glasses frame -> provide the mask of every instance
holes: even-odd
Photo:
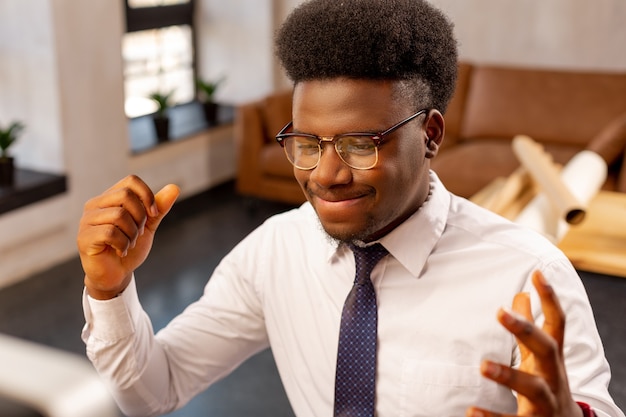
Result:
[[[366,170],[371,169],[377,165],[378,159],[378,153],[379,147],[385,140],[386,136],[410,122],[419,116],[428,112],[430,110],[426,108],[419,111],[395,124],[391,127],[381,132],[374,133],[370,132],[353,132],[340,134],[332,136],[319,136],[314,134],[286,132],[293,125],[293,121],[288,122],[275,137],[276,140],[285,151],[288,160],[293,166],[301,170],[311,170],[317,167],[321,158],[323,148],[322,143],[326,142],[333,143],[336,152],[343,162],[351,168],[359,170]],[[356,167],[348,163],[342,156],[337,147],[337,139],[343,137],[348,137],[351,136],[365,136],[371,138],[375,146],[375,161],[370,167]],[[305,137],[318,140],[318,158],[316,163],[310,168],[304,168],[297,165],[288,156],[284,141],[290,137]]]

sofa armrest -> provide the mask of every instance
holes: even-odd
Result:
[[[586,148],[598,154],[610,165],[619,160],[626,148],[626,112],[613,120],[607,125],[592,139]]]
[[[262,118],[261,109],[258,102],[240,105],[236,110],[234,128],[234,137],[237,159],[237,189],[242,193],[247,194],[254,191],[258,183],[261,169],[259,156],[266,143],[265,132],[265,127]]]

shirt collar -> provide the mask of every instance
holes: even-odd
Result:
[[[419,276],[431,252],[443,233],[447,220],[450,202],[450,195],[435,173],[430,171],[430,194],[424,204],[410,217],[388,234],[378,240],[388,251],[396,259],[415,277]],[[322,238],[326,240],[325,245],[326,258],[329,263],[340,257],[351,251],[347,246],[333,239],[324,232],[320,223],[319,228]],[[311,205],[306,202],[307,208],[319,224],[319,221]]]
[[[449,193],[434,172],[430,171],[430,195],[423,205],[408,219],[380,240],[383,245],[395,259],[399,261],[415,278],[419,277],[431,252],[443,234],[447,221],[451,197]]]

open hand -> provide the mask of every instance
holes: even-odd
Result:
[[[518,370],[507,365],[486,361],[481,364],[481,371],[484,376],[517,392],[518,404],[517,416],[548,417],[582,417],[582,411],[571,396],[563,356],[563,344],[565,325],[565,316],[554,291],[539,271],[534,271],[532,281],[539,295],[545,319],[543,326],[539,328],[533,322],[529,295],[525,293],[517,294],[513,302],[513,310],[501,309],[497,317],[500,323],[517,338],[521,354],[521,363]],[[472,407],[467,410],[467,417],[513,417],[513,415],[498,413]]]
[[[89,200],[85,205],[77,237],[77,243],[81,261],[85,274],[85,285],[90,296],[99,299],[108,299],[116,296],[126,288],[135,269],[144,262],[151,248],[155,232],[163,217],[169,212],[180,192],[176,185],[167,185],[155,195],[139,177],[132,175],[123,179],[100,195]]]

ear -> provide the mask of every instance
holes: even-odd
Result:
[[[435,109],[429,111],[426,117],[425,125],[426,141],[426,147],[425,158],[431,159],[435,157],[443,140],[445,132],[445,122],[441,113]]]

